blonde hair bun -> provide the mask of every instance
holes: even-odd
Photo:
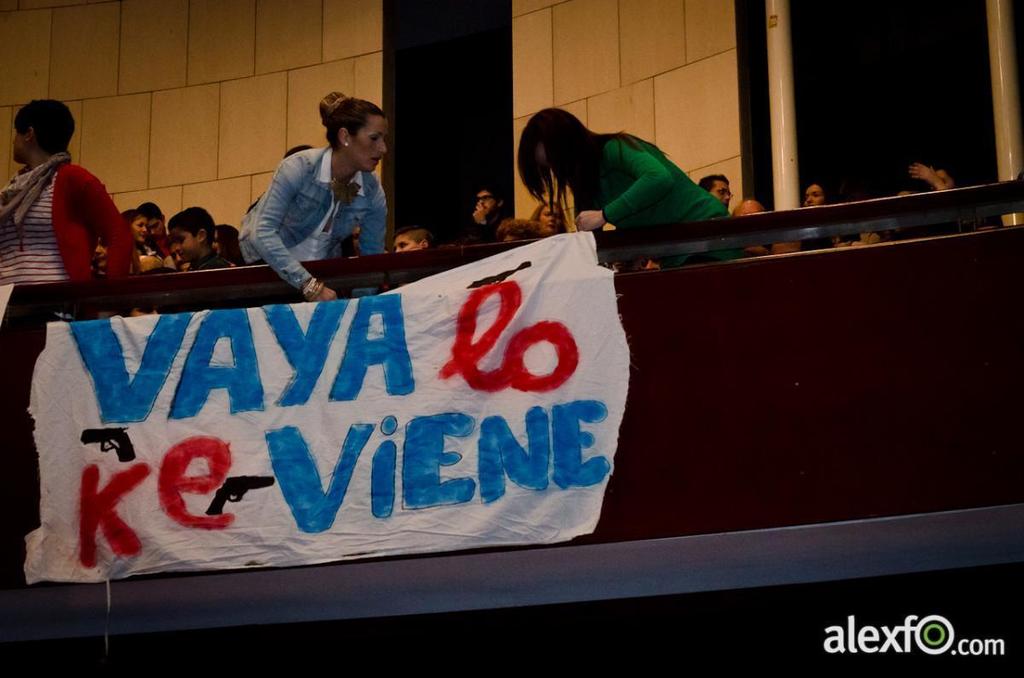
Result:
[[[348,97],[342,93],[337,91],[332,91],[320,100],[319,108],[322,124],[327,126],[330,118],[333,113]]]
[[[337,148],[340,143],[338,135],[341,129],[347,130],[350,135],[355,135],[365,126],[370,116],[378,116],[385,117],[384,112],[375,104],[361,99],[347,96],[340,92],[334,91],[324,96],[319,105],[322,123],[326,129],[326,140],[333,148]]]

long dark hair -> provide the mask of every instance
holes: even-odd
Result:
[[[597,134],[590,131],[572,114],[561,109],[549,108],[538,112],[530,119],[521,134],[518,155],[518,170],[522,181],[532,196],[542,202],[566,208],[566,188],[572,191],[577,212],[595,207],[600,193],[599,181],[601,156],[605,144],[611,139],[620,138],[632,143],[636,143],[631,136],[622,133],[612,134]],[[548,168],[540,168],[536,158],[538,144],[544,146]]]

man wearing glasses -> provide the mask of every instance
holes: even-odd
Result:
[[[474,208],[472,215],[472,224],[464,229],[459,239],[459,244],[471,244],[494,241],[497,227],[505,216],[504,209],[505,202],[500,193],[485,185],[476,194]]]

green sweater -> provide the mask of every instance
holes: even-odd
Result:
[[[687,175],[673,163],[655,146],[642,140],[633,138],[637,146],[621,139],[612,139],[604,145],[600,169],[600,187],[599,208],[603,208],[606,219],[620,229],[709,219],[728,216],[728,211],[718,200],[691,181]]]
[[[698,186],[654,145],[633,136],[636,146],[622,139],[612,139],[604,145],[600,169],[600,190],[599,205],[607,221],[619,228],[630,228],[729,217],[728,211],[719,200]],[[741,257],[744,253],[739,249],[708,251],[707,256],[720,260],[729,260]],[[670,267],[682,264],[689,256],[676,256],[665,259],[661,264]]]

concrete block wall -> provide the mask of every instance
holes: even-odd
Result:
[[[736,206],[742,193],[738,90],[734,3],[730,0],[513,0],[514,145],[531,114],[553,105],[570,111],[596,132],[625,131],[655,143],[696,181],[705,174],[724,173],[730,178]],[[516,216],[527,217],[536,204],[517,179]]]
[[[249,203],[265,191],[272,173],[287,148],[300,144],[325,145],[317,104],[324,94],[334,89],[381,104],[382,80],[382,0],[129,0],[98,2],[82,0],[0,0],[0,62],[9,65],[0,87],[0,170],[15,173],[11,147],[13,117],[20,106],[35,98],[64,99],[76,118],[76,133],[70,148],[74,160],[100,177],[122,210],[152,199],[168,214],[196,204],[209,209],[217,222],[238,225]]]

